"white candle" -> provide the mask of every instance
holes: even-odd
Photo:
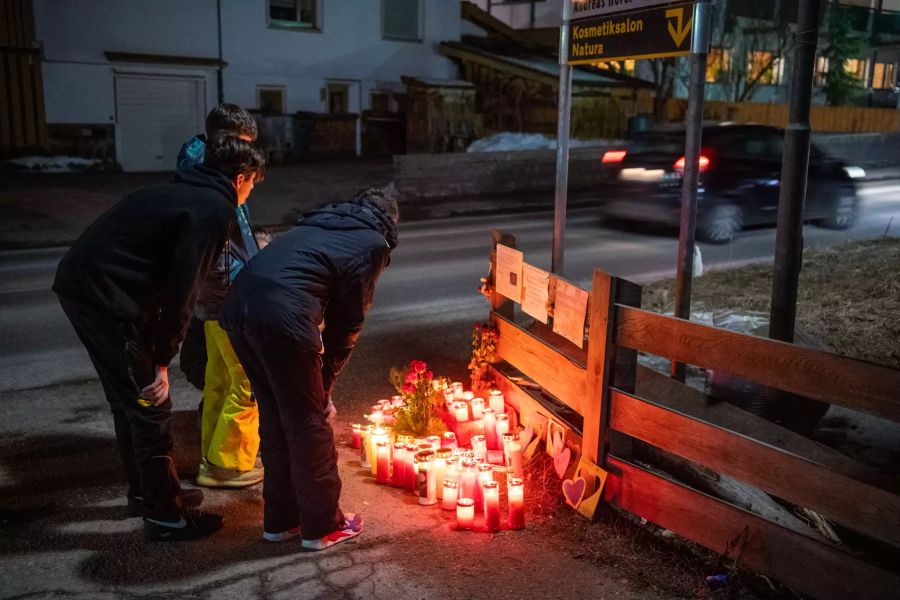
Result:
[[[460,498],[457,502],[457,530],[468,530],[472,528],[474,523],[474,500],[470,498]]]
[[[441,437],[436,435],[434,436],[428,436],[427,441],[430,445],[432,450],[437,451],[441,446]]]
[[[489,398],[489,405],[498,415],[506,412],[505,408],[505,404],[503,392],[499,390],[491,390]]]
[[[453,393],[456,397],[461,397],[464,390],[462,382],[451,382],[451,389]]]
[[[474,393],[470,391],[466,391],[461,394],[461,399],[469,403],[475,398]]]
[[[513,478],[509,480],[508,487],[509,515],[509,525],[510,529],[523,529],[525,526],[524,501],[524,481],[520,478]]]
[[[387,432],[384,428],[377,427],[372,430],[369,448],[369,460],[371,473],[374,477],[377,473],[377,458],[376,454],[378,445],[381,441],[387,443],[388,439]]]
[[[450,511],[456,509],[458,498],[458,485],[456,481],[445,480],[442,487],[442,510]]]
[[[459,494],[461,498],[467,498],[474,499],[477,480],[476,462],[471,459],[465,459],[462,464],[462,469],[460,475],[460,489]]]
[[[372,411],[370,415],[370,420],[375,426],[379,426],[384,423],[384,414],[382,408],[379,406],[373,406]]]
[[[370,468],[371,464],[370,459],[370,447],[372,442],[371,438],[373,427],[370,425],[361,431],[360,463],[362,468]]]
[[[484,435],[473,435],[471,438],[472,449],[476,457],[486,460],[487,448],[486,439]]]
[[[484,428],[487,445],[487,449],[496,449],[496,414],[492,408],[485,408],[483,414],[482,421]]]
[[[502,435],[509,433],[510,426],[509,421],[509,416],[505,414],[498,414],[496,418],[495,435],[495,441],[497,449],[502,449]]]
[[[428,450],[419,452],[416,456],[418,463],[418,473],[417,486],[420,505],[432,505],[437,503],[435,474],[434,469],[434,464],[435,455],[433,451]]]
[[[469,416],[468,405],[464,402],[458,401],[454,403],[454,412],[457,422],[464,422],[468,421],[468,414]]]
[[[442,437],[442,447],[447,448],[453,449],[457,449],[458,445],[455,433],[453,432],[445,432]]]
[[[499,531],[500,527],[499,487],[497,482],[493,481],[487,481],[481,484],[481,488],[484,500],[484,504],[485,526],[488,531],[494,532]]]
[[[471,407],[473,420],[477,420],[482,418],[485,405],[483,398],[474,398],[471,402]]]
[[[509,472],[513,477],[520,478],[524,477],[523,458],[521,445],[518,441],[514,441],[510,442],[507,449],[507,465]]]

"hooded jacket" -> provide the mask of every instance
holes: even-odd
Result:
[[[293,340],[301,350],[323,353],[323,381],[326,393],[330,393],[336,377],[348,359],[362,328],[365,316],[371,306],[376,281],[389,262],[391,250],[397,245],[397,228],[395,223],[374,205],[345,203],[331,205],[304,215],[296,228],[278,238],[252,259],[235,280],[223,307],[219,322],[226,331],[262,340]]]
[[[177,173],[172,182],[138,191],[127,196],[96,220],[71,247],[58,266],[53,289],[63,299],[109,313],[118,320],[146,323],[151,334],[151,357],[156,365],[167,365],[175,354],[186,329],[200,285],[235,225],[236,190],[226,176],[215,170],[200,166],[189,171]]]

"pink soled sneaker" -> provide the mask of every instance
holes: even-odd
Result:
[[[304,550],[313,551],[323,550],[341,542],[354,538],[361,533],[363,526],[363,521],[361,516],[351,513],[344,513],[345,517],[343,527],[323,537],[316,539],[302,539],[301,546]]]

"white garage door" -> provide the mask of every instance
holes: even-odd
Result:
[[[125,171],[170,171],[176,168],[176,158],[182,144],[195,135],[203,131],[205,115],[204,83],[201,79],[170,77],[125,75],[116,75],[117,132],[116,139],[118,160]]]

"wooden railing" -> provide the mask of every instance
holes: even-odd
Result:
[[[805,531],[789,528],[637,465],[628,454],[635,440],[756,487],[790,503],[810,509],[847,528],[866,536],[893,557],[900,548],[900,498],[894,481],[838,453],[726,403],[711,404],[703,394],[635,363],[638,351],[709,369],[718,369],[764,385],[900,422],[900,371],[781,342],[746,335],[640,310],[640,289],[632,283],[595,270],[589,297],[585,352],[539,323],[524,327],[516,323],[514,302],[494,293],[490,318],[500,333],[493,370],[498,384],[526,422],[536,413],[565,422],[570,428],[570,438],[587,458],[609,471],[604,500],[642,517],[814,597],[824,599],[897,597],[900,586],[900,566],[870,550],[868,556],[847,552],[811,529]],[[494,242],[515,247],[515,237],[494,231]],[[521,377],[530,380],[532,385],[521,385]]]

